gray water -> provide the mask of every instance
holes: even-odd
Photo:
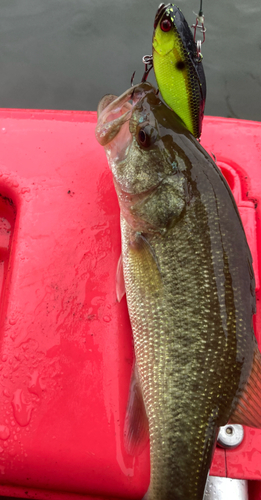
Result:
[[[129,87],[132,73],[136,70],[135,84],[140,80],[143,73],[142,55],[151,53],[152,24],[160,0],[0,0],[0,107],[95,110],[99,99],[106,93],[120,94]],[[261,0],[202,0],[207,30],[206,41],[202,48],[207,84],[206,114],[257,120],[261,121]],[[179,0],[178,4],[190,25],[196,20],[193,11],[198,12],[200,0]]]

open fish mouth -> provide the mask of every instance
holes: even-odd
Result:
[[[142,98],[147,92],[151,91],[151,85],[146,83],[140,83],[126,90],[122,95],[118,97],[114,95],[105,95],[99,103],[97,111],[98,117],[98,121],[95,133],[98,141],[105,149],[109,162],[112,160],[122,160],[125,156],[129,146],[132,141],[132,135],[129,129],[129,122],[132,116],[134,107]]]
[[[119,97],[112,95],[105,95],[99,103],[97,112],[98,114],[98,123],[96,129],[96,137],[99,143],[103,146],[106,146],[117,136],[125,122],[129,120],[131,116],[132,110],[132,105],[130,101],[132,93],[132,89],[128,89],[126,92]]]

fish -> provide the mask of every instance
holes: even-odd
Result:
[[[133,333],[135,360],[131,383],[131,392],[126,413],[125,436],[126,450],[133,455],[140,453],[149,434],[150,444],[150,484],[145,498],[152,500],[202,500],[219,428],[229,422],[261,428],[260,380],[261,358],[253,328],[253,315],[256,311],[254,274],[251,255],[237,207],[230,188],[216,164],[175,113],[160,99],[155,88],[146,81],[129,89],[120,96],[106,96],[99,102],[96,138],[105,150],[119,202],[122,248],[117,274],[117,296],[119,301],[125,293]]]
[[[206,83],[202,60],[202,56],[198,54],[196,45],[192,33],[184,16],[179,8],[173,4],[160,4],[155,17],[153,37],[153,67],[158,87],[164,100],[170,108],[178,114],[192,134],[197,138],[201,136],[206,96]]]

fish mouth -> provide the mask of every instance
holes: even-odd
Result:
[[[97,141],[103,146],[107,146],[118,134],[126,121],[130,119],[132,110],[132,105],[130,101],[133,89],[129,89],[119,97],[112,95],[105,95],[99,103],[97,111],[98,121],[95,132]]]
[[[97,111],[98,117],[98,121],[95,132],[97,141],[104,147],[109,161],[118,161],[124,159],[128,151],[128,148],[132,141],[132,135],[129,129],[129,120],[131,119],[134,107],[144,96],[147,93],[155,90],[153,86],[147,82],[143,82],[132,87],[125,91],[121,96],[117,97],[114,95],[105,95],[99,103]]]

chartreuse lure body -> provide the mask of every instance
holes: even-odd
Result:
[[[198,54],[197,47],[195,43],[190,29],[182,13],[178,7],[172,4],[161,4],[159,7],[155,17],[153,39],[153,65],[156,78],[159,89],[164,100],[167,104],[183,121],[188,130],[196,137],[199,138],[201,134],[202,125],[206,95],[206,85],[205,76],[202,64],[202,56]]]

